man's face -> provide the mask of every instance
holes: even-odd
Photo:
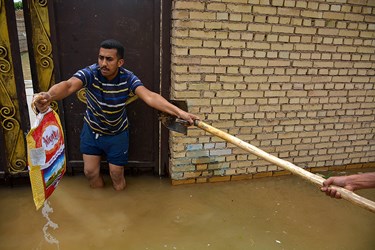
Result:
[[[117,56],[117,49],[110,49],[100,48],[99,52],[98,61],[98,62],[102,75],[109,80],[111,80],[115,78],[117,74],[118,70],[118,67],[120,67],[123,65],[124,61],[123,59],[119,59]]]

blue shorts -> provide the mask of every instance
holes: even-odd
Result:
[[[108,163],[120,166],[125,166],[128,162],[129,135],[128,129],[127,129],[119,134],[113,135],[104,135],[95,133],[85,121],[81,132],[80,139],[80,150],[82,154],[91,155],[105,155]]]

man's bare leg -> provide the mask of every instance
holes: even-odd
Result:
[[[100,156],[83,154],[84,166],[84,172],[89,182],[90,187],[93,188],[100,188],[104,187],[104,181],[102,176],[100,172],[100,164],[101,158]]]
[[[110,174],[113,184],[114,189],[118,191],[125,189],[126,185],[126,183],[124,175],[124,167],[122,166],[115,165],[110,163],[109,166]]]

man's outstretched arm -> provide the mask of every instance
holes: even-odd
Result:
[[[140,98],[149,106],[166,113],[170,114],[187,121],[191,124],[193,124],[193,120],[199,119],[199,117],[193,114],[184,111],[167,101],[165,98],[158,94],[149,90],[145,87],[144,86],[140,86],[136,88],[135,93]]]
[[[34,95],[32,103],[33,103],[39,112],[45,112],[48,108],[49,107],[51,102],[64,99],[66,97],[82,88],[83,84],[81,80],[75,77],[71,77],[70,79],[66,80],[54,85],[46,92],[41,92]]]

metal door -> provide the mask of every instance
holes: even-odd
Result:
[[[30,126],[29,121],[26,97],[22,72],[20,52],[18,42],[18,38],[16,26],[16,21],[13,1],[0,0],[0,152],[0,177],[23,175],[26,171],[26,152],[25,135]]]
[[[34,47],[29,47],[30,57],[35,59],[31,62],[34,90],[37,92],[46,90],[55,83],[69,78],[78,70],[96,62],[100,43],[104,39],[113,38],[122,42],[125,48],[125,67],[134,72],[149,89],[157,93],[161,93],[160,82],[160,16],[161,5],[160,0],[105,0],[58,0],[48,1],[24,0],[27,4],[27,10],[24,3],[25,16],[28,33],[29,43]],[[160,171],[160,142],[159,123],[157,117],[157,112],[138,100],[128,106],[127,110],[130,123],[130,139],[129,166],[139,168],[150,167],[160,174],[164,173],[166,158],[166,149],[162,150],[162,171]],[[79,137],[83,121],[83,116],[85,109],[85,104],[80,100],[82,96],[78,93],[63,100],[58,106],[66,134],[68,167],[71,171],[82,170],[83,165],[82,156],[79,150]],[[163,132],[162,144],[167,143],[167,136]],[[162,78],[169,79],[164,74]],[[38,46],[38,42],[44,46]],[[164,92],[168,93],[163,86]],[[43,38],[44,33],[48,35]]]

